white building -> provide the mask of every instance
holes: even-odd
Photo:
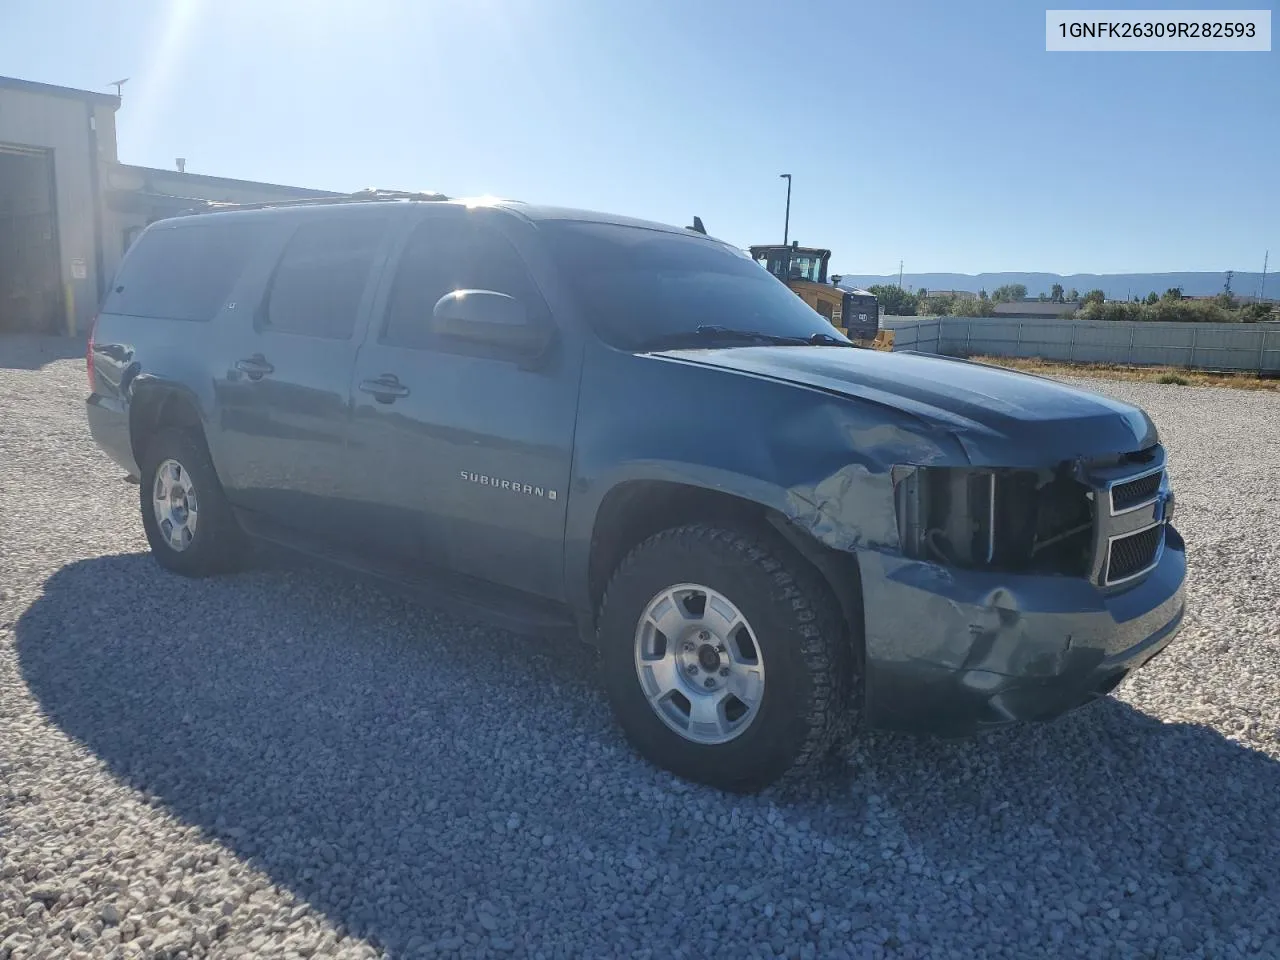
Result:
[[[330,194],[326,192],[125,165],[118,163],[115,118],[122,101],[113,95],[0,77],[0,331],[85,334],[103,291],[132,238],[150,222],[200,206],[205,201],[259,202]]]

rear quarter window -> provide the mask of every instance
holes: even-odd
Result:
[[[253,252],[254,241],[260,232],[256,225],[247,223],[209,224],[152,230],[143,235],[130,250],[102,305],[102,312],[148,318],[203,322],[211,319],[219,312]]]

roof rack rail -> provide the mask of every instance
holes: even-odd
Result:
[[[239,210],[249,210],[282,207],[386,201],[424,201],[437,202],[452,199],[442,193],[434,192],[393,190],[377,188],[367,188],[353,193],[245,203],[226,201],[205,201],[197,212],[213,212]]]

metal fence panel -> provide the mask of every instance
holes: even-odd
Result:
[[[935,349],[943,353],[1041,358],[1049,360],[1119,364],[1183,366],[1202,368],[1275,373],[1280,372],[1280,324],[1151,323],[1136,321],[1070,321],[1051,318],[980,318],[948,317],[918,322],[919,329],[909,333],[910,323],[895,324],[900,349],[929,349],[933,334],[924,332],[925,323],[938,323]],[[914,345],[907,347],[904,336]]]
[[[1070,322],[1058,321],[1052,324],[1030,324],[1023,329],[1023,342],[1045,347],[1052,349],[1056,352],[1069,352],[1072,344],[1076,326]]]
[[[1196,364],[1203,366],[1236,369],[1262,369],[1262,351],[1267,328],[1250,325],[1251,329],[1205,330],[1198,336],[1195,352]]]
[[[918,345],[918,350],[938,353],[940,343],[941,320],[935,318],[930,320],[923,321],[919,326]]]
[[[1164,323],[1140,323],[1126,322],[1126,326],[1131,327],[1131,348],[1124,360],[1117,362],[1180,366],[1189,366],[1194,364],[1198,324]]]
[[[902,320],[882,318],[881,325],[883,329],[895,331],[895,349],[915,349],[919,339],[919,323],[908,320]]]
[[[942,324],[938,318],[919,320],[911,318],[882,318],[883,329],[894,331],[895,336],[894,351],[911,350],[930,353],[940,353],[939,332]]]
[[[1120,363],[1127,362],[1126,358],[1131,354],[1134,332],[1128,324],[1107,324],[1083,322],[1072,322],[1075,328],[1075,340],[1071,351],[1065,359],[1081,362]]]
[[[1259,335],[1257,347],[1257,368],[1263,372],[1280,374],[1280,323],[1258,324],[1259,330]]]

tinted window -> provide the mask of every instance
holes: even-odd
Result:
[[[253,242],[259,232],[256,225],[247,223],[209,224],[150,230],[129,252],[102,306],[102,312],[144,317],[191,321],[208,321],[222,308],[252,251]]]
[[[409,240],[393,281],[382,340],[387,344],[423,348],[439,345],[428,329],[434,306],[442,296],[459,289],[483,289],[507,294],[521,301],[534,319],[539,319],[542,309],[541,298],[521,258],[509,242],[491,229],[454,220],[429,220],[420,225]],[[450,342],[450,350],[466,350],[461,346]]]
[[[383,219],[345,218],[304,224],[293,234],[278,265],[271,284],[263,316],[264,325],[273,331],[334,339],[346,339],[352,335],[357,315],[386,224]]]
[[[821,264],[821,258],[815,255],[795,255],[790,258],[790,278],[815,282],[820,282]]]
[[[566,280],[590,322],[604,341],[627,350],[670,334],[689,333],[706,324],[778,336],[807,338],[818,332],[833,336],[833,326],[744,253],[717,241],[640,227],[576,221],[544,221],[539,225]]]

